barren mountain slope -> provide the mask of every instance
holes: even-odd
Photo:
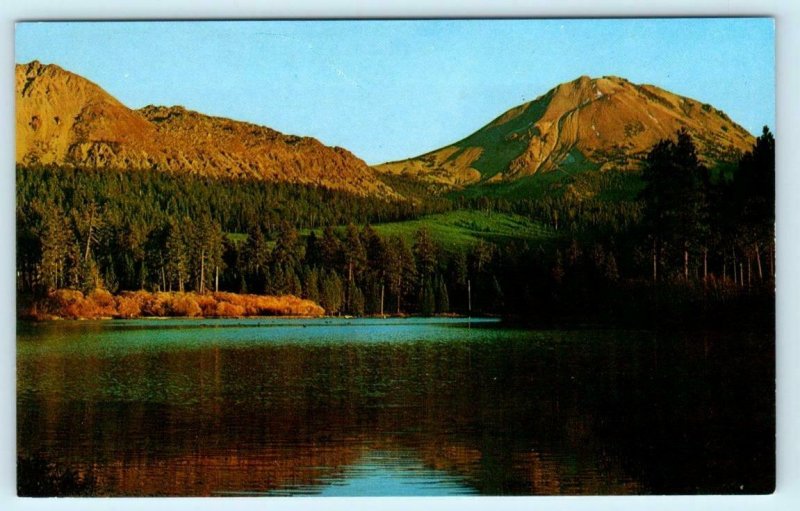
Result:
[[[678,129],[685,127],[695,139],[700,156],[707,164],[733,160],[739,152],[749,150],[755,138],[720,111],[709,105],[671,93],[651,85],[637,85],[617,76],[594,79],[584,76],[571,82],[559,85],[534,101],[512,108],[478,131],[454,144],[411,159],[383,164],[376,167],[381,172],[409,176],[453,186],[460,186],[480,182],[508,181],[589,161],[603,170],[612,168],[629,169],[637,167],[645,154],[658,140],[674,136]]]
[[[129,109],[94,83],[54,65],[45,65],[35,61],[16,67],[16,162],[24,164],[39,162],[102,168],[150,169],[217,177],[227,176],[313,184],[363,195],[397,197],[396,193],[375,177],[375,171],[346,149],[325,146],[314,138],[285,135],[269,128],[222,118],[208,116],[179,107],[148,106],[139,110]]]

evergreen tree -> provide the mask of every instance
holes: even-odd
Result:
[[[337,268],[341,266],[343,260],[341,244],[331,225],[324,227],[321,239],[319,241],[319,249],[321,264],[323,268]]]
[[[322,279],[320,300],[321,305],[329,315],[339,314],[343,301],[343,290],[342,281],[335,272],[331,271],[326,273]]]
[[[415,262],[413,254],[408,246],[402,238],[398,237],[392,237],[387,244],[386,273],[386,285],[395,298],[396,302],[396,312],[401,314],[403,298],[413,290],[417,275]]]
[[[322,263],[319,241],[317,237],[316,232],[312,230],[306,239],[305,257],[304,258],[305,263],[311,266],[316,266]]]
[[[346,272],[348,282],[354,282],[360,275],[361,271],[365,269],[367,260],[367,255],[361,241],[361,237],[357,228],[352,223],[347,226],[344,242],[342,246],[342,251],[344,256],[345,274]]]
[[[348,285],[347,294],[349,301],[347,312],[353,315],[364,315],[365,301],[364,295],[360,288],[353,282],[349,282]]]
[[[748,260],[755,259],[757,274],[760,280],[764,278],[764,261],[769,262],[770,275],[774,274],[775,205],[775,139],[766,125],[762,131],[762,135],[758,137],[752,151],[745,154],[741,159],[732,184],[730,202],[740,206],[731,213],[736,222],[732,232],[742,253]]]
[[[265,291],[266,283],[266,273],[270,258],[270,253],[267,241],[260,225],[256,224],[252,224],[250,229],[247,234],[247,239],[244,245],[243,252],[245,270],[248,276],[247,281],[247,287],[253,292],[260,293]]]
[[[433,287],[430,279],[428,279],[421,288],[419,300],[419,310],[422,315],[427,316],[433,315],[436,309],[436,300]]]
[[[445,314],[450,312],[450,306],[449,295],[446,283],[444,278],[437,278],[438,284],[436,296],[436,312]]]
[[[312,301],[319,303],[320,301],[320,295],[319,272],[316,267],[311,268],[307,268],[304,273],[303,292],[303,297]]]
[[[274,248],[272,252],[272,264],[279,265],[292,268],[296,267],[302,256],[297,230],[287,221],[283,220],[280,224]]]
[[[189,277],[189,236],[185,229],[189,226],[187,219],[181,222],[171,220],[168,226],[166,244],[166,259],[167,289],[172,290],[173,283],[175,283],[178,291],[183,292],[185,284]]]
[[[422,228],[415,232],[413,251],[415,259],[418,275],[423,281],[429,281],[435,269],[437,258],[436,247],[429,230]]]
[[[698,160],[695,147],[688,132],[682,130],[677,133],[677,140],[662,140],[648,153],[643,174],[645,186],[641,194],[645,204],[644,223],[649,232],[652,241],[653,271],[654,280],[658,278],[660,268],[665,265],[664,256],[667,256],[667,264],[674,269],[678,266],[678,261],[682,261],[684,280],[689,278],[689,259],[691,250],[700,250],[707,245],[708,223],[708,173]]]
[[[40,212],[41,218],[41,228],[37,234],[41,244],[41,259],[38,279],[47,290],[59,288],[66,284],[65,274],[67,258],[72,243],[70,239],[70,230],[58,208],[48,204],[42,204]]]

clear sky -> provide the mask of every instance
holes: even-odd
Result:
[[[211,22],[56,22],[22,23],[16,25],[16,62],[25,63],[35,59],[57,64],[97,83],[129,107],[178,104],[197,111],[265,125],[286,133],[314,136],[326,144],[343,146],[372,164],[409,157],[446,145],[471,133],[510,107],[536,98],[554,86],[581,76],[619,75],[637,83],[650,83],[715,106],[756,135],[764,124],[775,127],[775,64],[773,19],[733,19],[338,21]]]

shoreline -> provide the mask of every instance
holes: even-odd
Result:
[[[381,315],[372,315],[349,316],[325,315],[320,316],[300,315],[264,315],[242,316],[149,316],[123,317],[106,316],[90,317],[64,317],[60,316],[42,317],[26,317],[18,315],[17,322],[21,321],[33,323],[62,322],[76,322],[99,321],[107,322],[137,320],[151,320],[155,321],[176,320],[206,320],[210,321],[221,320],[272,320],[276,319],[287,320],[352,320],[375,319],[442,319],[486,321],[487,320],[502,321],[506,318],[498,316],[469,316],[457,314],[440,314],[427,316],[412,314],[391,314]]]
[[[315,302],[292,295],[262,295],[216,292],[212,293],[125,291],[115,295],[103,289],[97,289],[85,295],[80,291],[68,289],[53,290],[45,296],[37,299],[31,298],[25,303],[18,303],[17,320],[48,321],[73,320],[154,319],[194,318],[198,319],[265,317],[287,317],[308,318],[323,317],[326,311]]]
[[[357,316],[345,315],[327,315],[325,310],[315,302],[292,295],[261,295],[220,292],[199,293],[191,292],[170,292],[124,291],[116,295],[102,289],[97,289],[85,295],[80,291],[68,289],[50,291],[47,296],[36,299],[31,298],[17,307],[17,321],[43,322],[48,321],[105,321],[139,319],[167,320],[174,319],[214,320],[219,319],[373,319],[424,318],[482,319],[496,317],[487,315],[470,316],[454,313],[447,313],[425,316],[410,313],[366,314]]]

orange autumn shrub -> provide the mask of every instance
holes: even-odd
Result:
[[[246,316],[267,316],[280,315],[303,316],[321,316],[325,313],[324,309],[314,302],[291,295],[276,296],[262,295],[252,295],[248,294],[242,295],[231,293],[220,292],[213,295],[218,301],[223,301],[243,307]]]
[[[86,299],[82,292],[75,290],[61,289],[51,292],[48,296],[48,304],[47,309],[52,310],[55,315],[66,318],[73,319],[82,319],[94,317],[95,309],[92,303]]]
[[[210,295],[206,295],[192,294],[192,297],[199,306],[201,311],[201,315],[205,317],[216,316],[217,302],[214,297]]]
[[[234,304],[227,302],[219,302],[216,306],[215,314],[213,315],[220,317],[241,317],[245,315],[245,309],[243,306]]]
[[[143,306],[143,313],[148,316],[157,317],[163,317],[172,315],[170,303],[172,299],[172,294],[162,292],[154,293],[150,293],[143,291],[139,291],[144,301]]]
[[[196,317],[202,315],[202,310],[193,295],[185,293],[177,293],[168,301],[168,308],[169,316],[188,317]]]
[[[142,317],[141,305],[139,301],[133,297],[127,296],[120,296],[116,298],[117,306],[117,313],[114,317],[127,319],[130,318]]]
[[[91,317],[112,317],[117,315],[117,305],[113,296],[109,291],[98,288],[91,292],[86,298],[92,308],[94,313]]]
[[[41,319],[65,318],[76,319],[158,317],[235,317],[258,316],[321,316],[325,314],[324,309],[314,302],[294,296],[241,295],[233,293],[221,292],[207,294],[139,291],[124,291],[115,297],[106,290],[98,289],[85,296],[78,290],[60,289],[51,292],[45,299],[26,304],[19,312],[20,316]]]
[[[219,303],[225,303],[238,308],[242,311],[240,315],[243,316],[248,316],[255,315],[255,309],[251,306],[248,305],[248,295],[239,295],[234,293],[222,292],[217,292],[212,295]]]
[[[153,294],[145,291],[123,291],[117,298],[118,307],[118,313],[124,313],[123,315],[127,317],[156,316],[161,314],[157,314],[164,311],[158,310],[157,306],[153,301]],[[137,316],[127,316],[127,311],[132,313],[138,310]],[[119,309],[123,303],[125,307],[125,312]]]

